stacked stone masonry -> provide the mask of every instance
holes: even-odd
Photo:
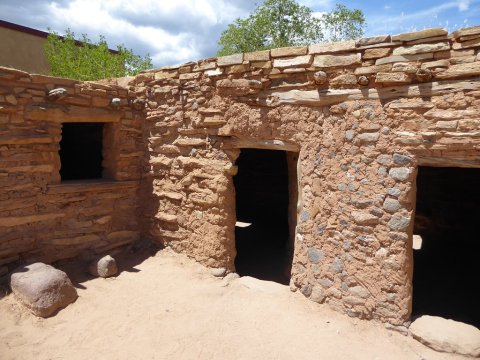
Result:
[[[100,250],[144,237],[189,255],[206,266],[234,271],[235,247],[235,161],[242,148],[266,148],[298,152],[298,206],[291,285],[313,300],[327,304],[352,316],[402,324],[411,313],[412,245],[416,174],[418,165],[480,167],[480,26],[458,30],[449,35],[444,29],[431,29],[392,36],[377,36],[353,41],[269,50],[208,59],[149,71],[132,78],[99,83],[83,83],[31,75],[2,68],[0,79],[1,196],[0,201],[0,263],[47,256],[52,260],[77,254],[84,249]],[[59,182],[57,150],[63,117],[111,119],[117,128],[112,137],[108,169],[114,169],[112,182],[101,185],[77,184],[73,186]],[[64,86],[69,95],[52,102],[47,99],[48,90]],[[123,99],[120,108],[112,109],[111,97]]]

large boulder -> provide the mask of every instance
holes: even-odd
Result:
[[[439,317],[425,315],[420,317],[411,324],[410,330],[414,338],[426,345],[438,351],[461,354],[476,357],[480,357],[480,330],[473,326],[452,320],[446,319]]]
[[[18,300],[22,303],[34,314],[41,317],[48,317],[54,314],[57,310],[65,307],[76,300],[78,296],[76,291],[66,273],[51,266],[43,263],[34,263],[29,265],[19,267],[11,274],[10,283],[11,289]]]
[[[109,255],[107,255],[91,263],[89,267],[89,271],[92,275],[101,277],[105,278],[113,276],[117,274],[118,268],[115,259]]]

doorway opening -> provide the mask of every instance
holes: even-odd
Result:
[[[480,275],[478,257],[480,250],[479,234],[480,230],[480,169],[466,168],[431,167],[419,167],[417,178],[417,190],[416,211],[414,227],[414,241],[416,234],[420,236],[414,246],[413,301],[412,315],[415,317],[426,314],[452,319],[480,327],[480,313],[478,309],[478,297],[476,287]]]
[[[296,222],[296,211],[298,194],[297,175],[297,167],[298,153],[276,150],[252,149],[241,149],[240,155],[236,162],[238,173],[234,178],[234,182],[236,193],[236,209],[237,223],[235,234],[237,255],[235,261],[236,270],[242,276],[250,276],[265,280],[275,281],[284,284],[289,284],[292,263]]]

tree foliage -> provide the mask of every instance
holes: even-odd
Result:
[[[216,55],[220,56],[243,52],[248,52],[290,46],[298,46],[327,41],[334,41],[358,38],[364,33],[365,19],[361,10],[351,10],[338,3],[332,12],[317,16],[308,7],[300,5],[294,0],[267,0],[245,19],[238,18],[223,32],[218,42],[220,49]]]
[[[44,47],[47,59],[51,69],[51,75],[56,76],[80,80],[96,80],[114,77],[118,77],[134,75],[141,71],[152,67],[151,59],[148,54],[143,58],[135,54],[123,45],[117,45],[116,53],[110,50],[104,37],[102,35],[97,43],[93,43],[85,33],[80,40],[76,40],[73,32],[67,28],[65,36],[60,36],[51,30]]]

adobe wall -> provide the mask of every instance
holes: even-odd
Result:
[[[131,108],[129,101],[134,95],[123,87],[90,82],[82,83],[70,80],[28,74],[18,70],[0,68],[0,276],[20,262],[37,260],[49,262],[78,255],[86,249],[94,253],[101,253],[111,248],[137,240],[140,236],[139,213],[139,188],[143,158],[142,113]],[[62,122],[104,122],[103,163],[105,170],[104,179],[85,181],[61,181],[59,171],[60,166],[59,149]],[[112,98],[117,98],[118,105],[112,105]]]
[[[207,59],[174,67],[158,69],[136,76],[136,90],[146,103],[145,137],[148,142],[148,162],[144,176],[143,198],[146,236],[183,252],[209,267],[223,267],[234,272],[235,244],[235,191],[232,178],[236,173],[235,161],[241,148],[249,147],[278,149],[299,152],[298,168],[299,198],[291,286],[317,302],[325,302],[351,316],[374,318],[398,324],[408,319],[411,310],[412,236],[415,202],[415,178],[418,165],[434,165],[478,167],[480,86],[480,63],[479,59],[480,31],[479,27],[458,31],[450,36],[441,28],[393,36],[382,36],[338,43],[279,49]]]
[[[480,103],[480,27],[462,29],[449,36],[442,28],[392,36],[380,36],[347,42],[280,49],[201,60],[176,67],[161,68],[138,75],[135,79],[99,83],[67,81],[0,67],[0,277],[17,262],[40,260],[49,262],[87,252],[100,252],[144,238],[169,246],[192,257],[206,266],[234,271],[235,247],[235,161],[243,147],[286,150],[298,154],[297,172],[298,190],[290,177],[291,194],[298,192],[297,217],[290,215],[290,223],[296,223],[291,287],[314,301],[323,302],[350,315],[400,324],[409,318],[411,305],[412,235],[415,204],[415,178],[418,165],[479,167],[480,123],[478,115]],[[59,146],[62,122],[104,122],[104,179],[96,181],[62,182],[59,175]],[[54,93],[57,88],[65,88],[65,93]]]

